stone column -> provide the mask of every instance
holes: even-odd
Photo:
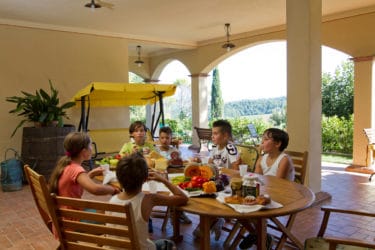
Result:
[[[207,78],[208,74],[199,73],[190,75],[191,79],[191,85],[192,107],[192,132],[193,137],[192,142],[193,145],[198,146],[199,144],[198,138],[196,133],[194,129],[194,126],[206,128],[208,127],[208,92],[209,94],[208,87]]]
[[[368,56],[366,57],[357,57],[352,59],[354,62],[354,117],[353,140],[353,165],[364,166],[371,166],[370,155],[367,155],[367,148],[368,142],[363,130],[365,128],[369,128],[373,127],[375,118],[374,113],[374,89],[373,64],[374,56]],[[369,162],[365,162],[367,158]]]
[[[321,0],[286,0],[287,18],[287,122],[287,130],[290,136],[290,143],[287,149],[298,151],[302,151],[307,150],[309,153],[307,174],[305,183],[315,192],[321,191],[321,7]]]

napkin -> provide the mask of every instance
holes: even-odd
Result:
[[[250,205],[234,204],[230,204],[226,203],[224,199],[226,196],[230,196],[230,193],[229,195],[224,193],[219,193],[219,194],[216,199],[220,202],[227,205],[236,211],[240,213],[248,213],[258,211],[262,209],[274,209],[283,207],[283,205],[279,203],[272,200],[271,201],[269,204],[265,205]]]
[[[111,182],[116,182],[118,181],[116,176],[115,172],[111,171],[105,171],[104,173],[103,184],[107,184]]]

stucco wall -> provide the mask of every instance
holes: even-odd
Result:
[[[12,138],[9,137],[21,118],[7,112],[16,106],[4,100],[9,96],[20,95],[20,91],[34,92],[38,87],[49,91],[48,79],[51,79],[55,87],[59,90],[61,102],[67,102],[80,89],[92,81],[107,81],[128,82],[128,51],[126,39],[111,38],[73,33],[42,30],[38,29],[14,27],[12,26],[0,25],[0,84],[1,88],[0,97],[0,120],[2,121],[0,133],[0,154],[9,146],[21,151],[22,129]],[[93,111],[88,127],[128,127],[128,109],[120,109],[113,112],[106,110]],[[71,119],[65,122],[78,126],[80,110],[76,108],[70,111]]]

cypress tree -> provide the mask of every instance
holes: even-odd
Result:
[[[217,67],[215,67],[213,71],[212,85],[211,90],[211,110],[210,114],[212,120],[217,120],[215,119],[223,118],[224,104],[224,102],[222,98],[222,95],[220,83],[219,71]]]

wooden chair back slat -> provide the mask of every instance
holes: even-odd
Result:
[[[31,192],[38,210],[44,222],[48,229],[52,232],[52,222],[48,207],[48,202],[45,197],[49,195],[49,193],[47,183],[44,177],[33,170],[31,169],[29,165],[25,165],[24,167],[24,171],[27,179],[30,186]]]
[[[207,144],[207,149],[212,139],[212,129],[208,128],[204,128],[194,127],[194,128],[196,131],[197,135],[199,139],[199,150],[197,151],[200,151],[203,143],[206,142]]]
[[[285,151],[285,153],[289,155],[291,157],[293,164],[295,168],[295,180],[297,183],[304,184],[306,175],[307,162],[308,156],[308,152],[306,151],[302,152],[292,151]]]
[[[241,160],[242,164],[244,164],[248,165],[248,171],[250,172],[254,172],[256,163],[259,156],[259,152],[257,148],[253,146],[247,145],[236,144],[237,149],[240,155]]]
[[[133,211],[130,204],[125,205],[113,204],[106,202],[79,199],[57,196],[53,194],[51,197],[53,205],[53,212],[56,217],[52,216],[52,219],[61,232],[61,241],[62,249],[71,249],[78,246],[81,249],[103,249],[111,247],[126,249],[140,249],[138,238],[136,231]]]

